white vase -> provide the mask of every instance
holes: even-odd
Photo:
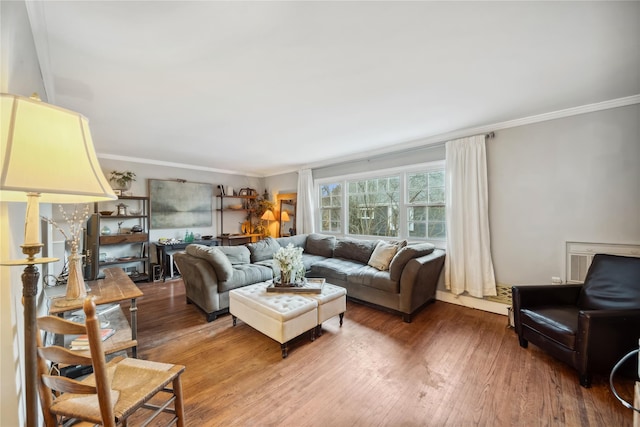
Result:
[[[281,283],[284,284],[291,284],[292,282],[292,270],[288,269],[289,270],[281,270]]]

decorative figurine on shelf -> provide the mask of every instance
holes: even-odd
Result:
[[[117,215],[120,216],[127,216],[127,208],[128,206],[123,203],[121,203],[117,205]]]
[[[116,224],[118,224],[118,227],[117,234],[122,234],[122,232],[121,225],[122,225],[124,221],[120,221]]]

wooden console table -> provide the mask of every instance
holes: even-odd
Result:
[[[144,294],[121,268],[113,267],[104,269],[105,278],[93,281],[87,282],[90,289],[87,296],[94,296],[96,305],[118,303],[130,299],[130,317],[131,321],[130,328],[125,319],[114,326],[116,333],[102,344],[106,354],[132,348],[133,357],[137,358],[137,310],[136,299]],[[58,307],[55,304],[56,297],[51,296],[51,288],[45,288],[45,293],[50,300],[49,314],[63,317],[65,313],[82,310],[84,301],[79,300],[73,305]]]
[[[204,239],[200,240],[195,240],[191,242],[183,242],[183,241],[172,243],[168,243],[154,242],[156,249],[156,253],[157,261],[161,269],[161,276],[164,282],[167,276],[173,277],[173,265],[172,257],[168,257],[168,251],[173,251],[185,249],[189,244],[197,244],[209,246],[217,246],[221,243],[216,239]]]
[[[230,234],[228,235],[220,235],[216,238],[220,239],[222,246],[229,246],[242,245],[248,243],[254,243],[262,239],[262,234]]]

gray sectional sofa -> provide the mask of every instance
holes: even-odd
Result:
[[[207,320],[212,321],[219,315],[229,312],[229,290],[268,280],[278,276],[279,272],[273,261],[273,255],[282,247],[286,247],[290,243],[303,249],[303,261],[307,277],[323,277],[330,283],[347,288],[347,298],[400,314],[406,322],[411,322],[412,315],[423,306],[435,300],[436,287],[444,262],[445,252],[428,243],[408,244],[404,242],[344,238],[314,233],[312,234],[278,238],[267,238],[259,242],[240,246],[216,246],[188,245],[185,251],[174,254],[174,259],[185,283],[187,302],[197,304],[207,315]]]

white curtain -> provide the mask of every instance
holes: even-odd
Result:
[[[296,230],[297,234],[314,233],[314,186],[312,173],[311,169],[303,169],[298,172],[296,223]]]
[[[446,215],[447,231],[447,255],[445,261],[445,287],[457,296],[465,292],[475,297],[481,298],[485,296],[496,295],[496,284],[490,249],[490,242],[488,208],[488,194],[485,143],[484,134],[446,142],[446,159],[445,166],[447,195],[446,199],[447,207]]]

